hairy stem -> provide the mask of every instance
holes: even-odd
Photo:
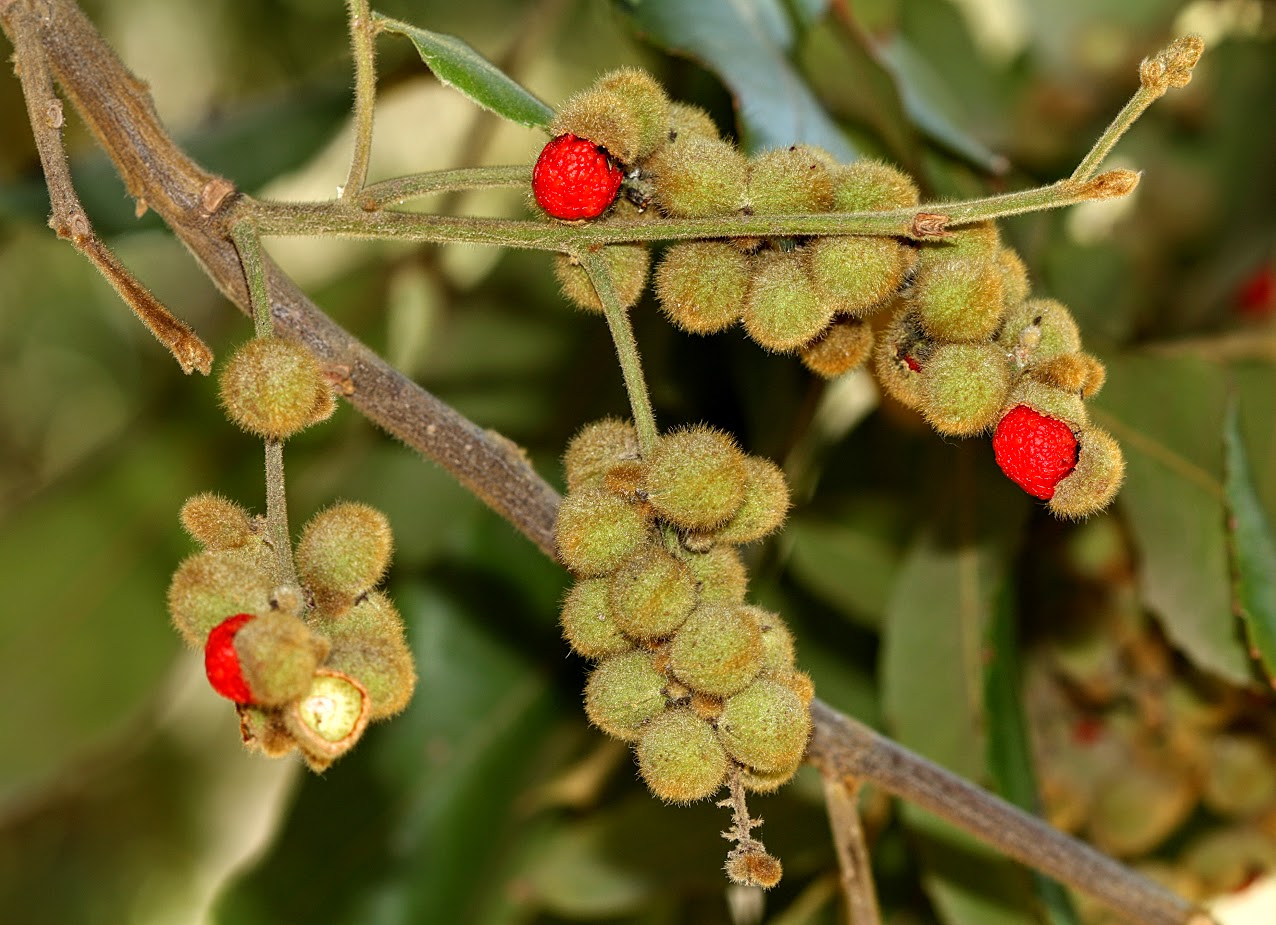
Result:
[[[628,395],[642,457],[649,457],[654,450],[658,439],[658,431],[645,380],[641,360],[627,312],[621,305],[616,291],[612,274],[601,248],[582,250],[577,258],[586,271],[599,297],[612,337]]]
[[[262,258],[259,238],[250,220],[245,219],[235,223],[232,228],[232,237],[242,264],[249,294],[255,331],[258,338],[273,335],[273,320],[268,287]]]
[[[840,777],[826,772],[823,776],[824,791],[829,819],[839,863],[841,888],[846,901],[848,925],[882,925],[872,873],[870,857],[859,813],[858,800],[862,785],[858,780]]]
[[[530,165],[511,166],[467,168],[428,172],[399,177],[366,186],[358,198],[359,205],[366,211],[375,211],[391,205],[430,195],[470,190],[508,187],[530,189],[531,175]]]
[[[348,204],[356,201],[363,190],[366,180],[371,151],[376,89],[375,38],[376,31],[367,0],[347,0],[352,55],[355,63],[354,144],[348,176],[340,194],[341,202]]]

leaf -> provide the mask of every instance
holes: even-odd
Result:
[[[1231,592],[1226,545],[1222,457],[1218,426],[1224,415],[1225,387],[1221,369],[1191,358],[1137,356],[1126,354],[1108,360],[1108,383],[1093,404],[1092,419],[1119,439],[1127,459],[1127,479],[1117,499],[1127,513],[1141,557],[1138,581],[1143,602],[1158,615],[1170,639],[1197,665],[1233,683],[1244,685],[1250,681],[1249,661],[1231,609]]]
[[[788,57],[796,38],[781,0],[699,0],[695,5],[675,0],[617,0],[647,38],[668,51],[697,58],[720,77],[735,98],[741,125],[743,146],[754,152],[801,142],[824,147],[841,161],[853,161],[858,155],[844,134],[826,113]]]
[[[889,534],[889,512],[867,509],[829,520],[808,517],[796,518],[786,526],[783,541],[788,549],[788,565],[794,577],[805,587],[851,621],[872,628],[880,624],[899,565],[899,551]]]
[[[1240,433],[1237,402],[1233,401],[1228,404],[1224,425],[1224,442],[1226,458],[1226,486],[1230,548],[1233,563],[1235,600],[1248,632],[1250,641],[1265,669],[1269,680],[1276,687],[1276,542],[1252,482],[1246,449]]]
[[[1032,758],[1027,721],[1023,706],[1017,634],[1017,614],[1008,584],[995,606],[989,626],[986,649],[988,653],[984,687],[988,733],[988,766],[999,794],[1026,811],[1040,816],[1039,790]],[[1059,883],[1033,870],[1031,876],[1036,894],[1051,925],[1078,925],[1078,918],[1069,896]]]
[[[1025,505],[1022,494],[996,472],[986,448],[936,446],[933,517],[921,527],[898,572],[883,631],[882,678],[884,711],[890,728],[901,743],[972,781],[987,780],[987,734],[984,695],[984,648],[994,603],[1007,581],[1006,563],[1020,528]],[[1026,920],[1030,897],[1025,872],[928,812],[906,805],[902,812],[923,863],[926,889],[946,922],[1017,923]]]
[[[498,68],[462,40],[454,36],[425,30],[379,14],[374,14],[378,30],[402,34],[412,41],[424,62],[441,82],[454,88],[481,106],[504,118],[531,128],[546,128],[553,117],[552,109]]]

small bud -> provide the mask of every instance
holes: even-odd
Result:
[[[321,668],[315,674],[307,694],[284,711],[285,721],[312,770],[321,771],[355,745],[368,724],[370,700],[367,693],[356,679],[330,668]]]
[[[362,685],[369,699],[369,720],[373,721],[397,714],[410,702],[417,680],[412,654],[405,639],[403,621],[392,601],[381,592],[373,591],[365,596],[348,611],[338,618],[318,619],[315,626],[331,640],[331,650],[324,662],[325,666],[353,677]]]
[[[579,577],[598,577],[614,571],[645,542],[648,536],[648,525],[640,510],[635,506],[601,488],[589,488],[568,494],[560,506],[555,525],[555,540],[560,560]]]
[[[624,153],[608,148],[622,163],[631,164],[644,158],[666,141],[670,117],[670,104],[663,88],[650,74],[640,69],[627,67],[611,71],[599,77],[594,86],[599,90],[612,94],[618,98],[631,115],[638,129],[636,141],[631,150]]]
[[[382,512],[368,505],[354,502],[342,502],[316,513],[305,526],[296,549],[297,568],[303,581],[319,598],[353,598],[379,584],[389,564],[393,546],[393,538],[387,518]]]
[[[655,292],[664,313],[674,325],[687,332],[701,334],[714,333],[728,328],[739,319],[751,282],[749,258],[731,245],[720,241],[681,242],[667,248],[654,276]]]
[[[1081,347],[1080,331],[1069,310],[1059,300],[1039,298],[1025,301],[1012,308],[1004,319],[996,339],[998,344],[1008,353],[1017,368],[1022,369],[1032,365],[1046,362],[1060,356],[1078,353]]]
[[[799,354],[804,366],[813,373],[827,379],[832,379],[854,370],[863,364],[872,351],[874,340],[873,331],[870,325],[860,318],[837,317],[815,340],[803,345]]]
[[[638,302],[645,288],[651,256],[646,246],[641,244],[619,244],[604,247],[601,252],[610,270],[621,308],[628,309]],[[577,307],[584,310],[601,313],[604,307],[585,269],[571,257],[559,253],[554,260],[554,271],[564,296]]]
[[[278,613],[264,613],[243,626],[235,635],[233,642],[243,677],[252,693],[251,703],[266,706],[280,706],[302,697],[309,688],[315,671],[329,650],[329,642],[315,634],[299,618]]]
[[[743,502],[724,526],[713,532],[714,541],[739,545],[754,542],[778,529],[786,517],[790,504],[788,486],[782,470],[770,460],[756,456],[747,456],[744,461],[745,475]]]
[[[760,672],[763,651],[761,633],[757,623],[737,605],[702,604],[694,610],[674,637],[670,650],[670,669],[672,674],[695,691],[718,697],[725,697],[744,689]]]
[[[875,236],[829,236],[816,239],[808,247],[812,280],[821,297],[833,304],[840,313],[861,317],[881,306],[884,299],[900,288],[917,261],[917,249],[906,242],[895,238]]]
[[[790,352],[809,342],[822,332],[833,318],[837,306],[823,298],[811,280],[804,252],[769,251],[754,257],[755,275],[741,316],[748,335],[763,348],[773,352]]]
[[[609,610],[620,630],[628,637],[640,640],[653,640],[667,637],[682,625],[696,604],[697,597],[694,577],[686,566],[658,545],[651,545],[640,550],[626,561],[611,577],[608,594]]]
[[[1055,516],[1070,519],[1082,519],[1107,507],[1119,489],[1124,477],[1125,461],[1119,445],[1108,433],[1090,425],[1082,426],[1078,439],[1079,446],[1076,466],[1070,474],[1056,485],[1054,494],[1049,501],[1049,509]]]
[[[610,580],[605,577],[579,580],[572,588],[563,604],[560,616],[560,623],[565,638],[577,654],[595,660],[629,650],[633,644],[622,635],[612,614],[609,599]]]
[[[205,492],[192,497],[184,503],[180,513],[180,518],[183,528],[201,545],[210,550],[224,550],[242,547],[255,538],[257,532],[252,518],[246,510],[234,502],[210,492]]]
[[[748,203],[752,212],[759,215],[827,212],[833,204],[832,181],[826,162],[815,149],[805,145],[795,145],[788,148],[769,150],[754,157],[749,161],[748,180]]]
[[[684,133],[655,151],[645,165],[653,183],[656,202],[665,214],[680,217],[706,217],[736,213],[746,206],[748,162],[734,146],[726,142],[691,133]]]
[[[684,134],[698,135],[714,140],[720,139],[718,128],[704,108],[681,102],[671,102],[669,108],[669,131],[672,138]]]
[[[764,889],[770,889],[777,885],[781,879],[783,870],[781,862],[773,856],[760,849],[752,848],[743,852],[729,856],[725,869],[731,882],[745,886],[758,887]]]
[[[639,771],[653,794],[666,802],[683,804],[709,797],[723,784],[728,768],[728,758],[710,723],[685,707],[666,711],[652,719],[641,733],[636,750]]]
[[[738,761],[761,773],[775,773],[789,770],[802,759],[811,727],[810,713],[797,695],[785,685],[766,679],[760,679],[728,699],[718,726],[719,737],[730,755]]]
[[[911,178],[896,168],[884,162],[862,159],[848,165],[839,165],[833,172],[833,184],[834,210],[840,212],[865,212],[884,211],[915,206],[919,200],[917,188]]]
[[[956,436],[969,436],[985,431],[996,423],[1010,389],[1011,375],[1004,351],[991,344],[940,344],[931,355],[921,373],[922,412],[928,422],[941,434]]]
[[[661,437],[650,457],[645,486],[649,502],[661,516],[678,526],[690,529],[711,529],[727,521],[739,508],[743,500],[747,473],[744,454],[727,434],[705,426],[696,426],[668,433]]]
[[[912,292],[920,325],[927,335],[939,341],[962,342],[978,342],[988,340],[1000,326],[1004,308],[1004,294],[1001,270],[991,257],[969,256],[925,261],[919,264]]]
[[[619,463],[639,460],[640,455],[636,431],[631,423],[613,418],[606,418],[586,425],[571,439],[564,454],[563,463],[568,491],[575,492],[586,487],[602,487],[607,471]]]
[[[221,400],[229,418],[244,430],[267,439],[283,440],[314,422],[320,390],[330,389],[313,355],[301,345],[272,336],[255,338],[239,347],[223,368],[219,380]]]
[[[640,737],[643,725],[665,711],[666,705],[665,689],[667,682],[665,675],[656,669],[652,654],[636,650],[611,656],[602,661],[590,674],[585,691],[585,708],[590,721],[605,733],[624,740],[633,741]]]
[[[684,560],[698,583],[698,591],[701,603],[741,604],[745,600],[748,582],[748,574],[739,555],[733,547],[726,545],[717,545],[704,552],[690,554]]]
[[[210,631],[229,615],[240,613],[264,613],[269,610],[272,582],[268,574],[248,557],[236,551],[205,551],[189,557],[180,564],[173,577],[168,592],[168,606],[174,625],[190,648],[203,648]]]

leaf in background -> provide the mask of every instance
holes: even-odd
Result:
[[[1127,460],[1127,480],[1117,498],[1128,515],[1141,558],[1138,579],[1143,602],[1159,616],[1171,640],[1197,665],[1241,686],[1250,682],[1249,660],[1233,615],[1226,543],[1219,421],[1223,419],[1225,396],[1223,373],[1218,367],[1190,358],[1123,355],[1107,360],[1108,383],[1092,405],[1095,424],[1110,431],[1121,444]]]
[[[1008,580],[1006,564],[1021,528],[1025,497],[998,473],[987,454],[969,445],[935,447],[934,515],[921,529],[898,572],[883,631],[882,680],[884,709],[890,729],[903,744],[974,782],[987,782],[987,734],[984,696],[985,646],[992,609]],[[1026,872],[932,815],[906,804],[901,810],[924,865],[927,890],[942,918],[953,925],[977,921],[984,925],[1023,923],[1031,903]]]
[[[1251,480],[1249,462],[1241,435],[1236,401],[1231,401],[1228,405],[1224,426],[1224,441],[1226,460],[1226,486],[1230,548],[1233,557],[1234,589],[1237,608],[1247,628],[1250,641],[1265,668],[1269,680],[1276,687],[1276,542]]]
[[[1013,593],[1008,583],[999,596],[989,625],[986,648],[987,658],[984,689],[988,735],[987,762],[998,793],[1010,802],[1035,815],[1041,815],[1039,792],[1028,733],[1027,719],[1023,707],[1016,610]],[[1069,896],[1060,884],[1033,870],[1030,875],[1045,916],[1050,925],[1078,925],[1078,918]]]
[[[692,5],[678,0],[617,0],[648,38],[668,51],[688,55],[700,61],[720,77],[735,98],[741,125],[743,146],[754,152],[801,142],[824,147],[841,161],[853,161],[858,155],[840,128],[828,116],[788,57],[795,40],[791,22],[780,0],[700,0]]]
[[[374,14],[379,31],[399,33],[409,38],[428,67],[441,82],[454,88],[481,106],[504,118],[531,128],[545,128],[553,118],[552,109],[477,52],[469,45],[457,37],[421,29],[401,21]]]
[[[859,509],[838,512],[836,519],[815,518],[809,515],[795,518],[786,525],[782,541],[787,551],[787,567],[797,581],[852,622],[876,629],[886,607],[899,565],[899,550],[895,540],[890,508],[876,509],[866,505]]]

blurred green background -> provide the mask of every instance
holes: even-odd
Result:
[[[1026,804],[1198,898],[1240,890],[1276,868],[1276,755],[1271,690],[1258,680],[1235,620],[1223,450],[1224,407],[1234,400],[1259,512],[1276,519],[1276,10],[1259,0],[906,0],[383,1],[378,11],[465,39],[552,105],[621,63],[646,66],[752,148],[803,140],[904,165],[933,199],[1020,188],[1065,177],[1135,86],[1137,61],[1183,31],[1202,31],[1209,46],[1192,85],[1161,100],[1122,142],[1109,163],[1145,171],[1130,200],[1007,220],[1002,233],[1026,258],[1036,293],[1064,299],[1111,375],[1093,416],[1125,446],[1130,478],[1112,513],[1078,526],[1055,524],[997,472],[985,440],[943,441],[902,408],[881,404],[867,375],[817,386],[793,359],[765,355],[736,332],[704,340],[671,330],[649,298],[632,313],[662,425],[704,420],[737,434],[746,448],[785,463],[799,500],[785,534],[752,554],[753,595],[794,624],[801,661],[824,699],[961,773]],[[0,580],[0,917],[26,923],[650,923],[837,922],[835,864],[814,774],[754,806],[787,877],[766,899],[725,888],[720,809],[662,807],[647,796],[623,748],[588,729],[578,703],[585,669],[559,639],[555,613],[567,576],[441,473],[345,409],[287,447],[293,522],[339,496],[374,503],[389,513],[399,545],[389,587],[406,617],[422,680],[412,706],[321,777],[243,752],[233,710],[206,687],[198,657],[183,650],[164,613],[168,575],[193,547],[176,523],[183,499],[208,489],[262,508],[261,446],[223,421],[212,381],[185,378],[91,268],[44,226],[48,206],[16,79],[0,82]],[[556,485],[558,453],[581,423],[626,409],[604,324],[564,304],[543,255],[289,238],[268,248],[325,310],[467,416],[516,440]],[[343,5],[335,0],[101,0],[84,6],[130,67],[151,84],[162,119],[203,164],[257,195],[326,199],[346,177],[350,75]],[[864,807],[890,923],[1076,922],[1066,898],[873,793]],[[384,37],[372,178],[464,164],[529,162],[544,138],[500,123],[432,79],[407,41]],[[73,118],[67,132],[78,189],[95,226],[136,274],[222,354],[252,331],[153,216],[138,217],[109,165]],[[526,214],[518,194],[457,196],[447,208],[490,215]],[[1040,795],[1013,759],[1016,748],[1036,754]],[[1119,791],[1114,768],[1139,784]]]

